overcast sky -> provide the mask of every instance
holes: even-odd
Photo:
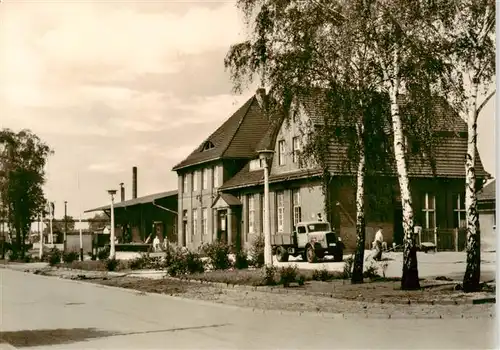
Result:
[[[132,166],[138,166],[138,196],[177,189],[177,178],[171,168],[185,157],[252,94],[253,90],[241,96],[233,96],[228,74],[224,71],[223,60],[230,44],[240,41],[245,35],[245,28],[240,14],[232,1],[188,1],[122,2],[58,1],[22,2],[4,0],[0,5],[0,126],[14,129],[29,128],[49,144],[56,153],[49,159],[46,192],[49,199],[56,202],[56,217],[63,215],[63,201],[68,200],[68,215],[78,216],[80,207],[85,210],[107,204],[109,200],[106,190],[112,188],[118,189],[120,181],[125,183],[127,200],[131,197]],[[479,148],[485,168],[494,175],[494,99],[488,105],[479,122]],[[77,184],[78,176],[80,180],[79,192]]]

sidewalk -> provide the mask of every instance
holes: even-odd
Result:
[[[428,253],[418,252],[417,257],[419,273],[419,277],[424,278],[430,278],[440,276],[445,276],[457,280],[462,280],[466,267],[466,252],[446,252]],[[379,273],[382,274],[382,265],[387,262],[387,267],[385,273],[387,277],[401,277],[402,270],[403,254],[391,252],[383,253],[383,258],[388,260],[380,262],[376,262],[371,259],[372,251],[366,249],[364,269],[369,266],[371,261],[379,267]],[[345,263],[341,262],[326,261],[313,264],[305,262],[299,257],[295,258],[291,257],[288,263],[281,263],[274,259],[274,264],[279,267],[284,266],[297,265],[299,269],[305,269],[312,270],[325,268],[330,271],[343,271]],[[486,281],[495,280],[496,270],[496,253],[488,253],[482,252],[481,259],[481,280]],[[351,256],[346,254],[344,260]]]

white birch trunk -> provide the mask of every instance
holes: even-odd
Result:
[[[468,105],[468,109],[467,124],[468,128],[467,151],[465,166],[466,178],[465,201],[467,224],[467,239],[466,243],[467,259],[467,263],[466,270],[463,281],[463,287],[465,292],[473,292],[479,290],[480,284],[480,232],[477,208],[476,183],[475,165],[477,141],[477,103],[478,85],[473,83],[471,90],[471,94]]]
[[[419,284],[418,271],[416,249],[414,237],[414,223],[412,203],[412,198],[410,188],[408,173],[405,156],[404,143],[404,137],[402,123],[399,111],[399,106],[397,100],[397,83],[390,91],[391,110],[394,138],[394,154],[396,163],[398,179],[400,189],[403,215],[404,246],[403,257],[403,267],[401,285],[402,289],[406,290],[411,289],[419,289]]]
[[[353,271],[351,278],[351,283],[363,283],[363,267],[365,243],[365,191],[364,191],[366,167],[365,165],[366,161],[365,145],[364,140],[364,126],[361,124],[357,124],[357,131],[359,144],[358,155],[359,157],[357,169],[356,207],[356,226],[357,240]]]

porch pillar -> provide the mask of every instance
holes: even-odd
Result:
[[[231,244],[233,243],[232,236],[232,219],[233,212],[232,214],[232,209],[229,207],[227,210],[227,228],[226,226],[227,234],[227,244]]]
[[[219,223],[218,220],[218,211],[217,209],[213,209],[213,222],[211,236],[212,242],[215,242],[217,238],[217,232]]]

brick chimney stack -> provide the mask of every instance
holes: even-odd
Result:
[[[255,95],[261,109],[266,109],[267,105],[267,101],[266,89],[264,88],[258,88]]]
[[[124,183],[120,183],[120,188],[121,202],[125,201],[125,192]]]
[[[136,199],[137,197],[137,168],[135,165],[132,170],[133,170],[132,188],[132,199]]]

